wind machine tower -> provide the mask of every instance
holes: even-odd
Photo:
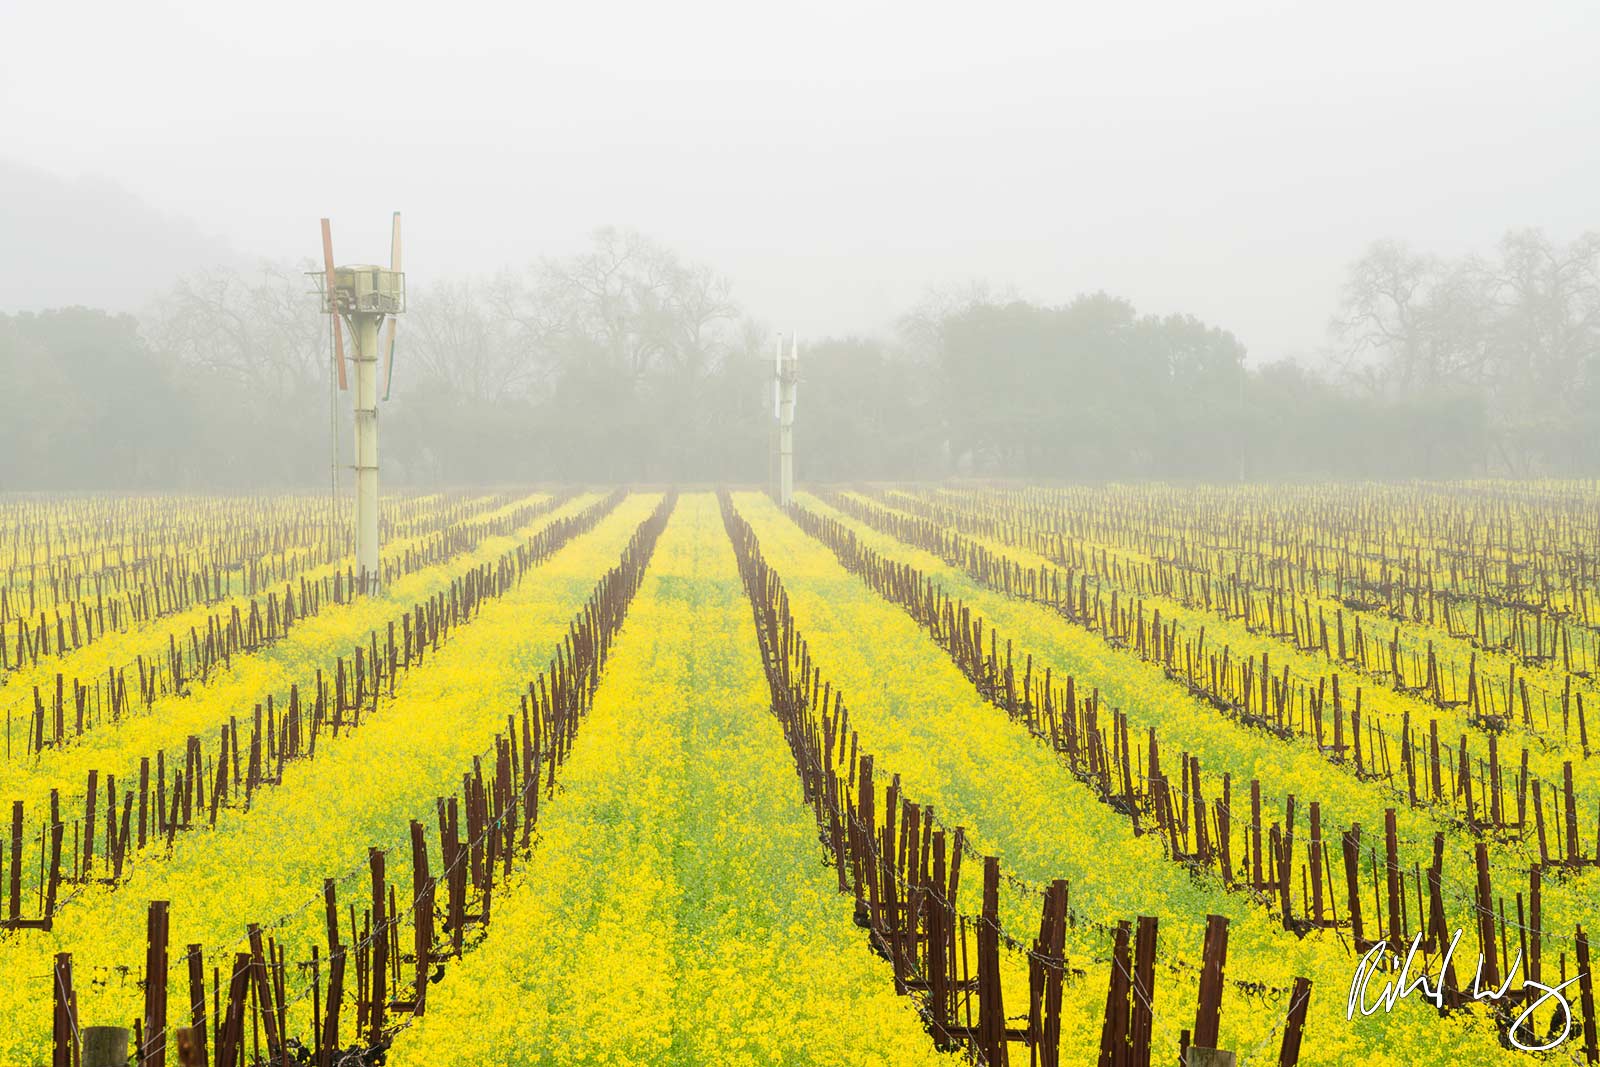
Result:
[[[397,316],[405,311],[405,277],[401,267],[401,228],[399,211],[392,217],[391,262],[388,268],[364,264],[335,267],[329,218],[321,219],[324,271],[319,275],[323,314],[331,315],[338,389],[348,392],[344,330],[349,329],[354,348],[353,361],[355,372],[354,418],[355,440],[356,563],[359,574],[370,584],[379,581],[378,468],[378,367],[380,347],[386,354],[383,399],[387,401],[392,382]]]
[[[776,426],[775,457],[775,494],[780,506],[787,507],[793,502],[793,425],[796,407],[799,377],[798,368],[798,335],[790,337],[789,353],[785,356],[783,335],[779,333],[775,351],[773,403]]]

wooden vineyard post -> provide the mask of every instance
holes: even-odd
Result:
[[[1531,942],[1527,966],[1529,979],[1534,982],[1542,982],[1542,875],[1540,866],[1532,865],[1529,870],[1530,888],[1530,909],[1528,934]]]
[[[414,916],[415,993],[412,1008],[414,1015],[421,1016],[425,1013],[426,992],[431,961],[432,931],[434,908],[434,882],[430,875],[424,830],[420,822],[412,820],[410,825],[413,852]]]
[[[1491,894],[1489,862],[1486,842],[1478,841],[1475,848],[1476,882],[1475,908],[1477,915],[1483,966],[1483,978],[1485,986],[1493,988],[1500,985],[1499,966],[1497,960],[1493,901]]]
[[[950,1040],[947,1028],[950,1006],[948,933],[950,922],[946,873],[946,842],[944,830],[939,830],[932,836],[932,883],[926,901],[927,912],[926,921],[928,952],[926,975],[928,983],[928,1011],[931,1033],[937,1047],[946,1047]],[[835,863],[843,876],[844,862],[842,854],[835,851]],[[830,788],[834,780],[830,774]]]
[[[1224,885],[1232,885],[1234,874],[1232,863],[1231,842],[1231,774],[1223,773],[1222,799],[1215,802],[1215,808],[1220,855],[1220,863]]]
[[[70,953],[56,954],[53,971],[52,1020],[52,1067],[75,1067],[78,1056],[78,1031],[72,975],[72,958]]]
[[[1125,1064],[1126,1060],[1128,1033],[1130,1026],[1128,1001],[1131,984],[1132,966],[1129,947],[1130,924],[1121,920],[1115,932],[1105,1011],[1102,1028],[1099,1062],[1103,1067]]]
[[[343,980],[346,967],[346,952],[341,948],[337,953],[330,956],[328,998],[322,1023],[321,1056],[319,1067],[330,1067],[339,1042],[339,1021],[343,990]]]
[[[373,953],[372,957],[370,1003],[370,1043],[375,1046],[382,1042],[386,1015],[389,936],[386,926],[385,856],[381,849],[371,848],[369,853],[372,887],[372,904],[371,921]]]
[[[22,801],[14,801],[12,807],[11,836],[10,834],[11,847],[10,854],[8,919],[14,924],[20,920],[21,880],[24,825],[24,809]]]
[[[1592,977],[1590,973],[1590,955],[1588,939],[1580,924],[1576,929],[1576,942],[1577,964],[1579,972],[1580,998],[1583,1017],[1583,1039],[1585,1060],[1589,1063],[1600,1063],[1600,1043],[1597,1039],[1597,1025]]]
[[[82,1028],[81,1067],[123,1067],[130,1062],[128,1055],[130,1033],[125,1027],[91,1026]]]
[[[1288,814],[1291,820],[1285,832],[1281,833],[1277,824],[1273,824],[1270,833],[1271,854],[1276,865],[1277,885],[1282,925],[1285,930],[1292,930],[1294,926],[1292,902],[1293,848],[1292,828],[1293,798],[1290,794]]]
[[[1150,916],[1139,916],[1138,920],[1133,962],[1130,1043],[1132,1047],[1132,1067],[1150,1067],[1151,1041],[1153,1030],[1154,972],[1157,943],[1157,919]]]
[[[140,1067],[165,1067],[168,995],[168,942],[170,906],[168,901],[152,901],[149,906],[147,920],[147,955],[145,973],[145,1000],[143,1022],[144,1047],[138,1050]]]
[[[1228,918],[1216,915],[1207,915],[1196,1021],[1189,1052],[1191,1064],[1196,1049],[1216,1050],[1220,1031],[1220,1007],[1224,988]]]
[[[979,1032],[977,1046],[984,1063],[996,1067],[1006,1063],[1006,1044],[1005,1019],[999,970],[999,951],[1000,935],[998,910],[999,868],[998,859],[991,856],[984,859],[984,880],[981,918],[978,934],[978,948]]]
[[[510,878],[515,848],[515,824],[520,812],[519,808],[513,801],[514,761],[513,749],[516,736],[514,723],[508,719],[508,741],[503,744],[497,740],[497,771],[494,789],[496,797],[497,830],[491,839],[491,844],[498,842],[505,877]],[[492,883],[492,870],[489,877]]]
[[[1348,913],[1353,935],[1354,943],[1358,951],[1363,951],[1368,947],[1363,935],[1360,902],[1359,840],[1360,824],[1354,824],[1351,830],[1342,834],[1342,845],[1346,878],[1348,905]]]
[[[1577,812],[1571,761],[1566,761],[1563,766],[1563,804],[1566,840],[1566,863],[1570,866],[1578,866],[1582,863],[1578,834]]]
[[[949,1014],[952,1025],[956,1018],[956,989],[958,957],[963,979],[966,975],[967,964],[965,919],[960,918],[958,906],[961,866],[965,843],[964,828],[957,827],[953,836],[952,851],[944,900],[945,920],[947,924],[946,941],[949,956],[947,968],[950,983]],[[963,998],[967,1008],[967,1022],[970,1026],[970,994]]]
[[[1395,810],[1389,807],[1385,812],[1385,858],[1389,939],[1391,946],[1401,946],[1407,941],[1401,920],[1401,894],[1403,890],[1401,883],[1401,872],[1398,861],[1397,826]]]
[[[522,746],[523,750],[521,791],[524,805],[522,846],[525,850],[530,846],[532,830],[537,820],[538,788],[540,768],[539,737],[530,728],[529,705],[528,697],[524,696],[521,703]],[[537,711],[532,721],[537,724]]]
[[[839,795],[839,778],[833,767],[833,742],[830,737],[824,749],[825,765],[825,801],[827,808],[832,852],[839,892],[844,893],[849,891],[847,872],[845,837]],[[943,834],[941,830],[940,835],[941,853],[943,844]]]
[[[1042,1016],[1035,1037],[1039,1050],[1039,1067],[1059,1067],[1060,1022],[1065,966],[1064,958],[1067,915],[1067,883],[1059,878],[1047,888],[1038,954],[1043,957]]]
[[[887,947],[893,968],[897,995],[906,993],[902,930],[902,908],[899,899],[895,823],[900,808],[896,779],[886,789],[883,833],[880,860],[883,900],[882,905],[888,943]]]
[[[902,808],[904,814],[903,837],[905,854],[904,867],[904,880],[906,884],[906,897],[903,913],[905,917],[903,939],[908,978],[917,969],[919,961],[918,919],[922,912],[923,887],[920,883],[919,874],[918,850],[920,843],[920,806],[907,801]]]
[[[448,920],[451,932],[453,953],[459,958],[463,951],[464,928],[466,920],[465,904],[468,863],[463,861],[459,827],[459,798],[452,794],[445,807],[445,816],[442,827],[444,842],[442,846],[443,860],[446,866],[448,901]],[[552,775],[554,772],[554,759],[552,755]]]
[[[324,884],[325,921],[328,947],[329,983],[324,1016],[317,1022],[321,1028],[318,1042],[320,1046],[319,1067],[328,1067],[338,1042],[339,1014],[342,998],[345,957],[338,931],[338,914],[335,881],[326,877]]]
[[[1312,920],[1315,925],[1322,925],[1324,916],[1322,867],[1323,863],[1322,856],[1323,846],[1321,829],[1320,804],[1316,801],[1311,801],[1309,808],[1310,829],[1309,852],[1309,859],[1311,887]]]
[[[1251,866],[1250,882],[1251,888],[1258,889],[1265,888],[1265,872],[1262,859],[1261,806],[1261,795],[1259,779],[1251,779],[1251,816],[1248,860]]]
[[[85,813],[81,876],[83,882],[91,881],[94,844],[95,840],[96,816],[98,785],[98,771],[90,770],[88,774],[85,798]]]
[[[41,919],[45,930],[51,930],[61,875],[61,853],[65,827],[60,818],[60,799],[58,790],[52,789],[50,804],[50,860],[45,905]]]
[[[1279,1059],[1279,1067],[1296,1067],[1299,1057],[1312,985],[1309,979],[1296,976],[1290,995],[1290,1004]]]
[[[228,988],[228,1001],[220,1038],[217,1043],[216,1067],[240,1067],[240,1063],[244,1033],[246,1003],[248,999],[252,965],[251,953],[237,953]]]
[[[190,989],[190,1009],[191,1027],[186,1030],[178,1030],[179,1059],[180,1067],[206,1067],[207,1057],[206,1029],[207,1023],[204,963],[201,944],[188,944],[187,955]]]
[[[250,968],[258,1006],[265,1029],[268,1052],[281,1047],[281,1036],[278,1031],[276,1014],[273,1010],[274,1000],[268,968],[269,964],[263,941],[261,928],[255,924],[249,924],[248,929]]]
[[[1140,916],[1130,949],[1130,927],[1126,921],[1120,922],[1115,933],[1105,1015],[1102,1027],[1100,1063],[1131,1067],[1149,1067],[1153,1026],[1154,972],[1157,943],[1157,921],[1153,917]]]

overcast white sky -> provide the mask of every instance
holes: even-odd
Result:
[[[1374,237],[1396,236],[1444,253],[1489,247],[1508,226],[1539,225],[1561,239],[1600,225],[1600,32],[1592,3],[1213,2],[1173,4],[567,3],[214,3],[0,0],[0,156],[65,176],[103,176],[253,256],[318,255],[317,218],[330,214],[341,261],[383,259],[390,209],[405,212],[407,268],[415,282],[575,251],[597,224],[631,224],[726,272],[752,313],[811,334],[880,330],[929,283],[981,277],[1049,302],[1103,287],[1155,312],[1189,311],[1235,331],[1259,361],[1319,347],[1345,265]]]

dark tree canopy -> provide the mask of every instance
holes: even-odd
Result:
[[[958,475],[1040,480],[1451,477],[1487,473],[1594,473],[1600,451],[1600,236],[1558,246],[1534,231],[1508,233],[1494,258],[1445,263],[1384,241],[1352,266],[1332,333],[1340,345],[1338,373],[1246,358],[1244,346],[1226,329],[1183,314],[1146,314],[1102,291],[1055,306],[996,296],[981,287],[933,294],[903,319],[893,338],[825,338],[804,344],[796,430],[798,477],[812,481],[927,479]],[[453,279],[414,291],[402,326],[394,398],[380,416],[385,485],[482,484],[535,481],[761,482],[768,477],[772,434],[772,335],[741,312],[724,277],[635,232],[599,230],[589,251],[487,279]],[[0,485],[6,488],[240,488],[326,485],[331,416],[338,422],[339,464],[350,463],[349,395],[329,400],[329,336],[298,266],[268,265],[251,272],[212,269],[186,278],[140,320],[81,308],[0,317]]]

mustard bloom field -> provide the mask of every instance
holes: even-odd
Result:
[[[0,781],[0,1067],[95,1067],[104,1027],[125,1029],[130,1062],[143,1065],[792,1064],[1407,1064],[1600,1062],[1587,932],[1600,924],[1600,529],[1593,486],[1553,482],[1281,488],[841,486],[803,490],[787,508],[762,493],[584,488],[386,496],[382,580],[362,580],[308,498],[0,498],[0,706],[8,720]]]

